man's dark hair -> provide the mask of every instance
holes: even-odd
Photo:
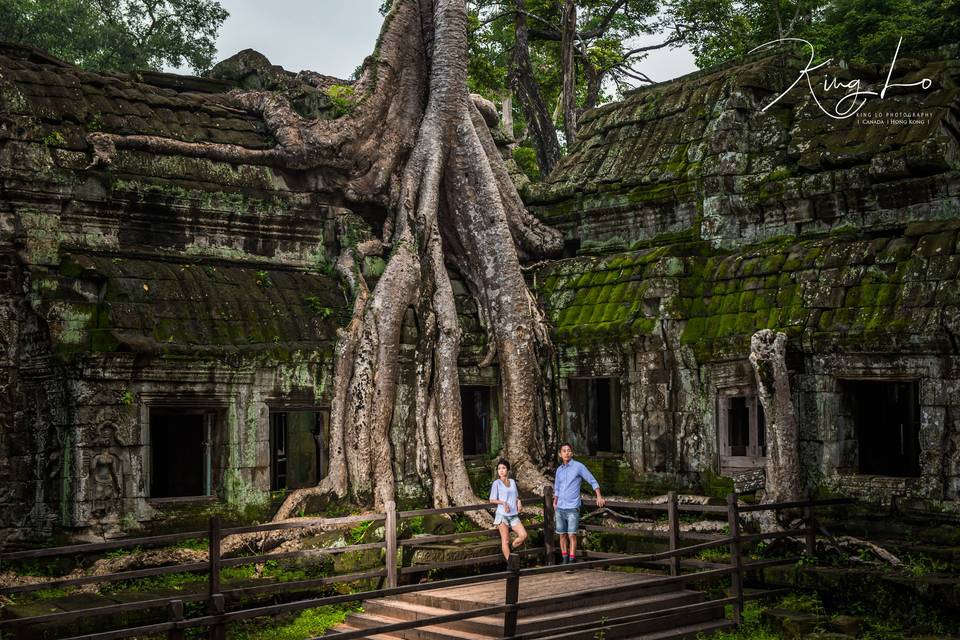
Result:
[[[573,449],[572,444],[568,443],[570,442],[565,442],[560,445],[559,450],[562,450],[563,447],[569,447],[571,450],[572,453]]]
[[[501,458],[497,464],[497,468],[501,465],[507,466],[506,467],[509,472],[511,468],[511,467],[509,462],[505,459]]]

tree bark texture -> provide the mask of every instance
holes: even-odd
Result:
[[[787,335],[766,329],[752,335],[750,359],[756,374],[759,398],[766,417],[766,483],[762,502],[766,503],[803,500],[804,496],[801,482],[797,423],[792,401],[786,361]],[[764,528],[770,528],[768,523],[761,522]]]
[[[513,463],[518,481],[531,490],[542,486],[546,444],[554,439],[542,370],[551,348],[544,320],[521,274],[518,251],[532,255],[557,253],[562,247],[561,235],[543,225],[524,208],[488,128],[497,119],[494,105],[467,93],[467,12],[464,0],[398,0],[386,18],[375,53],[368,58],[354,87],[355,105],[350,113],[334,120],[305,119],[295,112],[280,92],[237,90],[223,96],[229,107],[259,113],[279,143],[267,151],[149,136],[125,136],[100,132],[89,135],[94,164],[108,165],[118,149],[133,149],[313,171],[322,176],[324,187],[348,203],[382,206],[388,214],[380,236],[346,243],[346,233],[339,233],[341,251],[335,267],[353,296],[352,317],[338,332],[332,391],[328,474],[317,487],[291,492],[274,518],[289,518],[309,494],[331,494],[380,507],[395,496],[396,481],[390,430],[397,395],[401,330],[412,308],[416,321],[415,380],[417,467],[436,507],[476,503],[464,465],[458,366],[461,335],[448,268],[461,273],[481,308],[490,346],[486,364],[499,362],[504,403],[505,456]],[[384,256],[387,267],[371,289],[360,269],[365,256]]]
[[[576,72],[575,49],[577,33],[577,8],[575,0],[565,0],[563,14],[563,25],[561,46],[562,58],[562,99],[564,127],[567,149],[569,150],[576,141],[577,118],[576,101]]]
[[[526,119],[528,130],[533,142],[538,164],[542,178],[548,176],[562,155],[555,128],[541,94],[531,64],[529,50],[529,34],[524,0],[514,0],[515,12],[515,39],[510,82],[514,94],[520,105]]]

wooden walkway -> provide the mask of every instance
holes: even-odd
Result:
[[[590,569],[577,571],[524,576],[520,580],[519,602],[525,606],[519,617],[517,634],[539,638],[562,638],[566,640],[593,640],[601,629],[605,639],[622,638],[657,640],[688,638],[731,627],[733,623],[725,619],[722,606],[690,612],[658,612],[703,602],[703,594],[674,583],[665,585],[658,575]],[[334,632],[346,632],[374,628],[405,621],[423,619],[504,604],[505,592],[501,580],[401,595],[364,602],[364,613],[354,614]],[[503,615],[491,615],[368,637],[380,640],[483,640],[502,637]],[[585,628],[559,633],[552,630],[579,624]],[[614,620],[628,616],[635,618],[624,623]]]

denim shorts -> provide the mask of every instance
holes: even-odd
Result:
[[[580,510],[577,508],[571,509],[557,508],[555,515],[556,532],[562,534],[577,534],[580,516]]]
[[[495,518],[494,525],[498,525],[502,523],[507,524],[511,528],[515,526],[521,522],[519,515],[508,515],[497,513]]]

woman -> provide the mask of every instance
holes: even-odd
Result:
[[[502,458],[498,463],[497,468],[498,477],[493,483],[490,494],[490,501],[498,505],[494,525],[499,528],[501,539],[501,546],[504,557],[509,560],[511,549],[509,531],[511,527],[517,535],[512,545],[513,550],[519,548],[527,538],[527,533],[520,519],[519,514],[521,507],[516,481],[510,478],[510,463]]]

